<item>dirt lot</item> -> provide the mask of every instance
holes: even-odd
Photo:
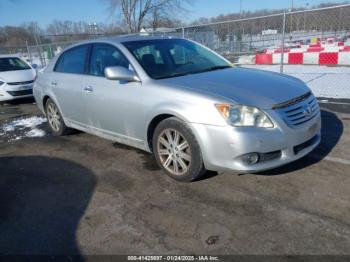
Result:
[[[323,138],[321,146],[309,156],[297,162],[276,170],[263,173],[242,175],[209,173],[201,180],[190,184],[178,183],[165,176],[158,168],[152,156],[137,150],[83,133],[79,133],[60,138],[49,136],[12,140],[3,132],[0,139],[0,254],[198,254],[350,254],[350,117],[344,113],[336,113],[323,109]],[[31,101],[0,106],[0,121],[5,124],[9,118],[40,114]],[[45,122],[40,127],[47,130]]]

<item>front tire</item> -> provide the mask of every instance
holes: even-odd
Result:
[[[154,154],[158,164],[168,176],[178,181],[189,182],[197,179],[206,172],[205,171],[200,147],[193,133],[186,123],[174,117],[163,120],[156,128],[153,137],[153,142],[152,140]]]
[[[48,120],[49,126],[54,136],[63,136],[69,134],[72,130],[66,126],[64,122],[63,118],[57,106],[53,101],[53,100],[49,98],[46,103],[45,107],[46,115]]]

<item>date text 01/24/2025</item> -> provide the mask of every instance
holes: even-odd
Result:
[[[208,256],[205,255],[201,256],[129,256],[127,257],[128,261],[219,261],[219,258],[216,256]]]

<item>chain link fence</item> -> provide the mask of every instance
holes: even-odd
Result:
[[[169,37],[180,37],[196,41],[214,50],[239,66],[266,70],[288,74],[299,78],[306,82],[318,97],[350,99],[350,3],[340,6],[289,12],[265,16],[248,18],[229,21],[183,27],[152,32],[148,34]],[[68,42],[55,42],[48,44],[18,48],[18,52],[31,63],[44,67],[52,57],[58,54],[66,47],[78,41],[78,38]],[[85,38],[97,37],[89,35]],[[4,51],[0,47],[0,53]],[[84,37],[79,36],[79,40]]]
[[[30,62],[39,66],[40,67],[45,67],[52,58],[60,53],[67,47],[77,42],[78,41],[70,41],[68,42],[60,42],[41,45],[35,46],[28,46],[28,53]]]
[[[200,42],[219,53],[240,66],[266,70],[283,73],[297,77],[306,82],[318,97],[350,99],[350,4],[310,10],[297,11],[266,16],[242,19],[174,29],[175,31],[166,35],[180,36]]]

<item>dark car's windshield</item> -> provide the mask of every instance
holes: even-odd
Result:
[[[8,57],[6,58],[0,58],[0,72],[9,71],[26,70],[31,69],[25,62],[18,58],[14,57]]]
[[[207,49],[190,41],[179,39],[162,39],[160,40],[148,40],[124,42],[124,46],[131,52],[151,78],[156,79],[161,79],[198,73],[227,68],[232,67],[229,63],[217,55],[216,55]]]

